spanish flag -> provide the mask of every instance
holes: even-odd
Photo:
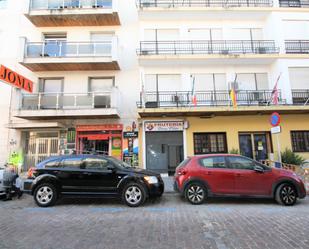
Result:
[[[234,88],[232,88],[230,92],[230,98],[232,102],[233,107],[236,108],[237,106],[237,98],[236,93]]]

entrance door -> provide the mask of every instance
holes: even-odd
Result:
[[[159,173],[170,173],[170,174],[174,173],[175,169],[179,163],[183,160],[183,132],[146,132],[146,168],[155,171]]]
[[[243,155],[247,157],[249,157],[258,161],[260,160],[264,160],[268,158],[268,153],[271,153],[271,146],[270,137],[269,133],[248,133],[244,134],[239,134],[240,151],[241,155]]]

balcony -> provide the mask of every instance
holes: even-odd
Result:
[[[237,104],[237,108],[233,108],[229,91],[209,91],[197,92],[195,93],[197,101],[196,105],[193,104],[192,99],[192,93],[188,91],[173,91],[151,92],[141,93],[139,102],[137,102],[138,112],[141,117],[153,117],[168,116],[172,117],[177,116],[199,116],[203,118],[211,118],[215,116],[244,115],[256,115],[269,114],[275,111],[280,111],[281,114],[288,114],[309,113],[309,90],[292,90],[292,97],[293,103],[289,103],[283,98],[280,89],[278,94],[279,100],[278,105],[274,105],[272,99],[272,90],[236,90]]]
[[[286,53],[291,54],[309,54],[309,40],[287,40],[286,39],[285,44]]]
[[[307,0],[279,0],[279,6],[282,7],[291,8],[289,7],[296,8],[309,8],[309,1]]]
[[[107,26],[120,25],[120,20],[119,18],[116,4],[116,0],[30,0],[29,9],[25,15],[35,26],[40,27],[76,26]]]
[[[139,17],[142,20],[170,20],[177,21],[181,18],[194,21],[207,20],[229,19],[236,20],[264,20],[273,10],[273,0],[138,0],[137,4]]]
[[[39,93],[22,95],[20,108],[16,112],[14,116],[25,119],[34,120],[68,118],[119,118],[118,107],[118,103],[119,93],[117,89],[113,89],[112,91],[100,92],[76,93]]]
[[[268,40],[190,40],[183,40],[181,41],[142,41],[137,51],[139,58],[140,64],[148,65],[151,60],[151,63],[163,64],[169,61],[180,63],[191,65],[192,63],[213,64],[239,64],[260,64],[273,62],[278,56],[279,50],[274,41]]]
[[[45,42],[25,42],[23,54],[23,58],[20,63],[32,71],[69,71],[92,70],[120,70],[117,60],[117,42],[116,38],[111,41],[93,42],[67,42],[63,41]]]
[[[309,106],[309,89],[304,89],[306,90],[292,90],[292,95],[293,103],[294,105],[298,105]]]
[[[210,7],[229,8],[238,7],[272,7],[274,3],[270,0],[226,0],[228,1],[220,0],[140,0],[138,1],[139,7],[139,8],[143,9],[144,8],[180,8],[201,7],[205,8]]]

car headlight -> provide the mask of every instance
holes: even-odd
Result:
[[[158,178],[155,176],[146,176],[144,177],[145,181],[146,181],[150,184],[154,184],[158,183]]]

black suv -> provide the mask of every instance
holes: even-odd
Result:
[[[117,159],[108,156],[86,155],[74,155],[70,156],[62,156],[50,158],[38,164],[36,168],[31,168],[28,172],[28,176],[29,180],[25,181],[24,189],[32,194],[37,205],[41,207],[47,207],[53,205],[59,197],[64,196],[119,197],[130,207],[136,207],[143,204],[147,197],[152,196],[161,196],[164,191],[164,184],[159,174],[145,170],[131,167],[125,163]]]

